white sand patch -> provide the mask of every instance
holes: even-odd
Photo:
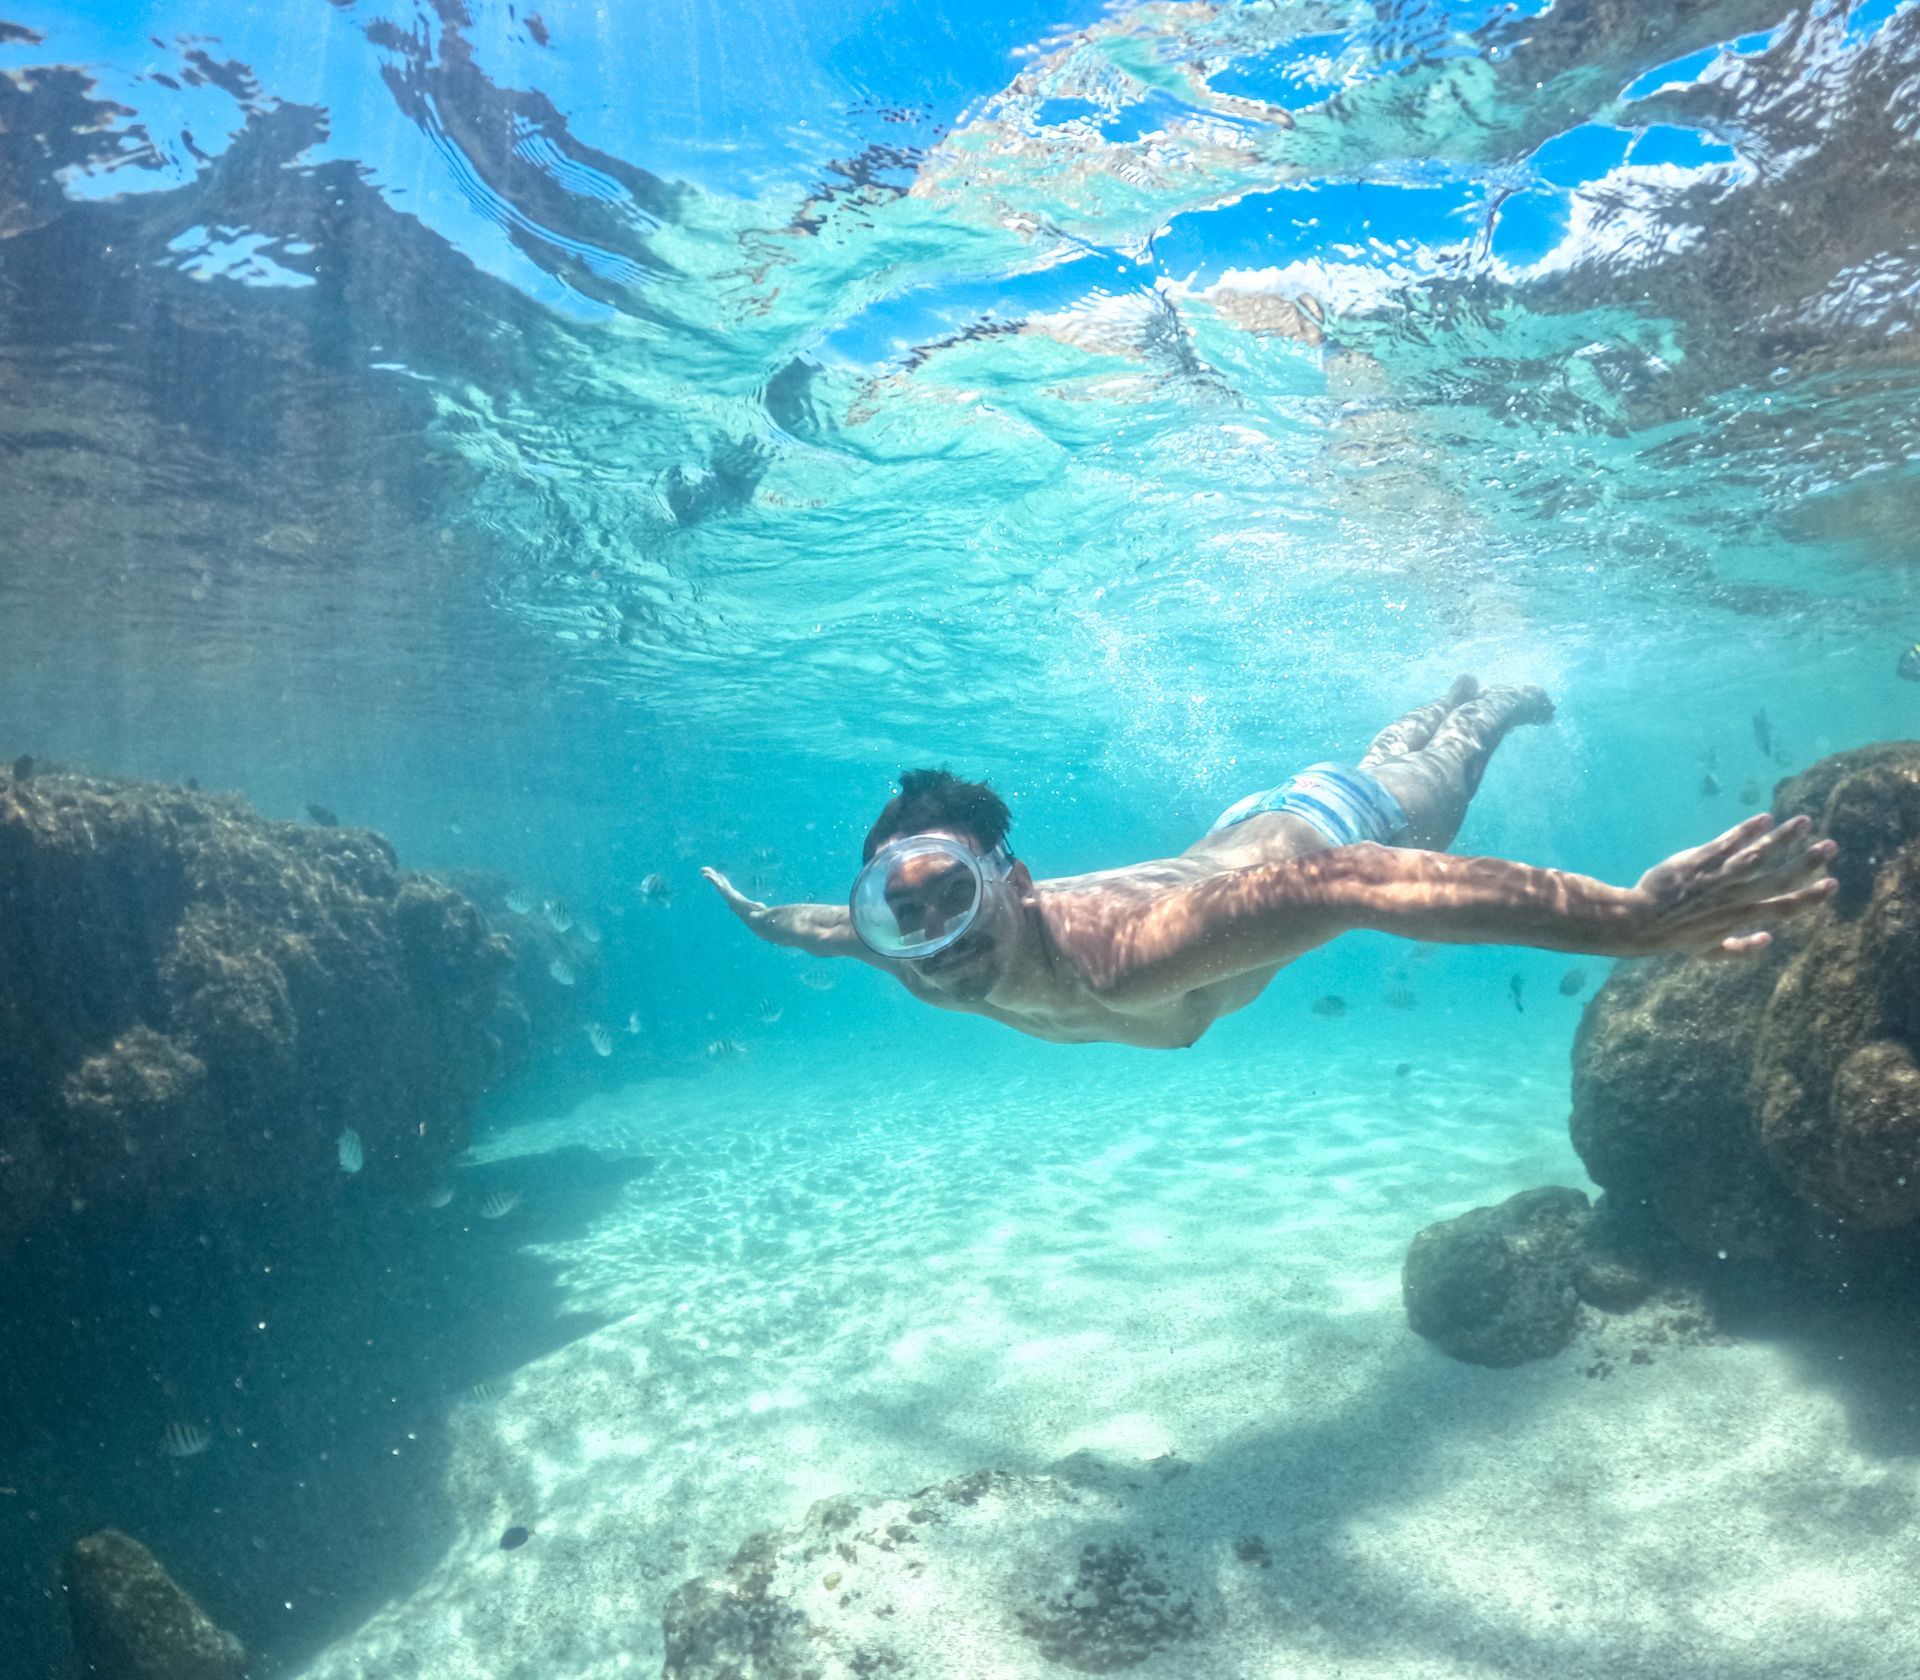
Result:
[[[1102,1495],[1101,1534],[1156,1531],[1196,1604],[1196,1633],[1129,1670],[1146,1676],[1887,1675],[1915,1672],[1920,1636],[1906,1610],[1914,1474],[1855,1446],[1845,1410],[1789,1353],[1754,1346],[1634,1347],[1643,1331],[1621,1320],[1550,1362],[1497,1373],[1451,1364],[1405,1331],[1397,1267],[1420,1225],[1546,1180],[1583,1184],[1565,1139],[1563,1075],[1522,1061],[1427,1063],[1411,1089],[1358,1052],[1318,1068],[1317,1091],[1275,1099],[1254,1070],[1188,1058],[1061,1064],[1058,1079],[933,1081],[916,1090],[762,1060],[707,1080],[654,1087],[494,1141],[493,1159],[574,1143],[657,1160],[592,1227],[548,1247],[575,1306],[616,1320],[518,1372],[499,1406],[462,1412],[447,1491],[462,1534],[430,1581],[321,1657],[304,1680],[584,1680],[661,1669],[661,1606],[688,1577],[716,1573],[755,1530],[793,1528],[815,1499],[856,1490],[899,1495],[989,1466],[1031,1475],[1078,1451],[1162,1470]],[[1017,1589],[961,1546],[914,1587],[924,1628],[900,1648],[911,1675],[1062,1673],[997,1597]],[[1009,1556],[1051,1558],[1076,1532],[1067,1519],[1008,1539]],[[534,1531],[520,1550],[496,1549],[506,1523]],[[1252,1537],[1268,1562],[1251,1564],[1234,1548]],[[987,1667],[954,1667],[957,1639]]]

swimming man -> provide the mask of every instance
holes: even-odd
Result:
[[[1180,856],[1077,876],[1036,881],[1006,848],[1010,811],[991,789],[941,771],[909,771],[865,839],[863,864],[847,904],[766,905],[747,898],[714,868],[702,872],[759,938],[819,956],[853,957],[892,975],[921,1000],[1061,1042],[1115,1041],[1146,1047],[1188,1047],[1218,1018],[1250,1004],[1283,966],[1346,931],[1367,928],[1421,941],[1518,945],[1615,958],[1677,952],[1707,957],[1744,957],[1769,944],[1767,927],[1826,904],[1837,884],[1824,874],[1836,845],[1810,841],[1808,818],[1751,817],[1705,845],[1672,856],[1625,889],[1572,873],[1446,853],[1493,752],[1511,727],[1549,722],[1553,705],[1537,687],[1481,688],[1463,676],[1444,699],[1411,713],[1379,734],[1357,767],[1324,763],[1231,807]]]

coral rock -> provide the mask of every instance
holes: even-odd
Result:
[[[242,1680],[246,1659],[238,1641],[213,1623],[142,1544],[115,1530],[106,1529],[77,1542],[64,1563],[63,1578],[81,1674],[88,1680]]]
[[[1582,1257],[1582,1238],[1591,1215],[1586,1195],[1574,1189],[1549,1187],[1523,1192],[1494,1207],[1477,1209],[1423,1229],[1413,1240],[1403,1266],[1403,1296],[1411,1328],[1453,1357],[1475,1364],[1502,1367],[1556,1354],[1572,1339],[1580,1310],[1574,1275]]]
[[[0,1248],[78,1209],[155,1208],[190,1199],[330,1194],[337,1188],[333,1140],[349,1125],[365,1139],[370,1176],[406,1186],[426,1182],[463,1145],[474,1101],[509,1068],[492,1026],[510,951],[469,901],[440,881],[397,871],[390,847],[373,833],[265,821],[236,800],[45,770],[28,780],[0,779]]]

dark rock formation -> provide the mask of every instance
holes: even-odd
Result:
[[[1782,971],[1784,959],[1773,954],[1747,963],[1718,963],[1669,958],[1622,966],[1584,1011],[1573,1052],[1571,1136],[1588,1172],[1617,1201],[1645,1211],[1686,1250],[1700,1257],[1768,1258],[1778,1251],[1798,1221],[1793,1196],[1760,1151],[1750,1085],[1762,1014]]]
[[[1830,757],[1776,789],[1775,816],[1808,815],[1843,847],[1834,869],[1842,885],[1833,912],[1777,934],[1774,950],[1761,962],[1720,964],[1669,959],[1623,967],[1589,1006],[1575,1046],[1572,1137],[1595,1180],[1615,1199],[1647,1215],[1647,1228],[1698,1259],[1777,1261],[1830,1278],[1869,1283],[1909,1249],[1920,1258],[1920,950],[1920,743],[1889,743]]]
[[[238,1641],[215,1625],[143,1545],[114,1529],[104,1529],[76,1543],[64,1562],[63,1582],[83,1680],[242,1680],[246,1659]]]
[[[421,1184],[463,1145],[473,1102],[506,1069],[491,1023],[509,952],[466,898],[431,878],[399,871],[389,846],[372,832],[263,821],[240,802],[171,788],[42,770],[28,781],[0,774],[0,1246],[76,1209],[157,1207],[186,1199],[279,1196],[337,1188],[336,1137],[348,1126],[362,1137],[369,1180]]]
[[[1549,1187],[1523,1192],[1492,1208],[1479,1208],[1422,1230],[1414,1239],[1403,1265],[1403,1295],[1410,1327],[1451,1356],[1473,1363],[1501,1367],[1557,1353],[1572,1339],[1580,1310],[1574,1275],[1582,1257],[1582,1238],[1591,1217],[1587,1196],[1577,1190]]]

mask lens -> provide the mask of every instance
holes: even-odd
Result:
[[[923,957],[952,944],[972,923],[981,898],[982,866],[969,849],[941,836],[917,836],[889,843],[867,864],[856,881],[850,904],[856,934],[877,954],[898,958]]]

